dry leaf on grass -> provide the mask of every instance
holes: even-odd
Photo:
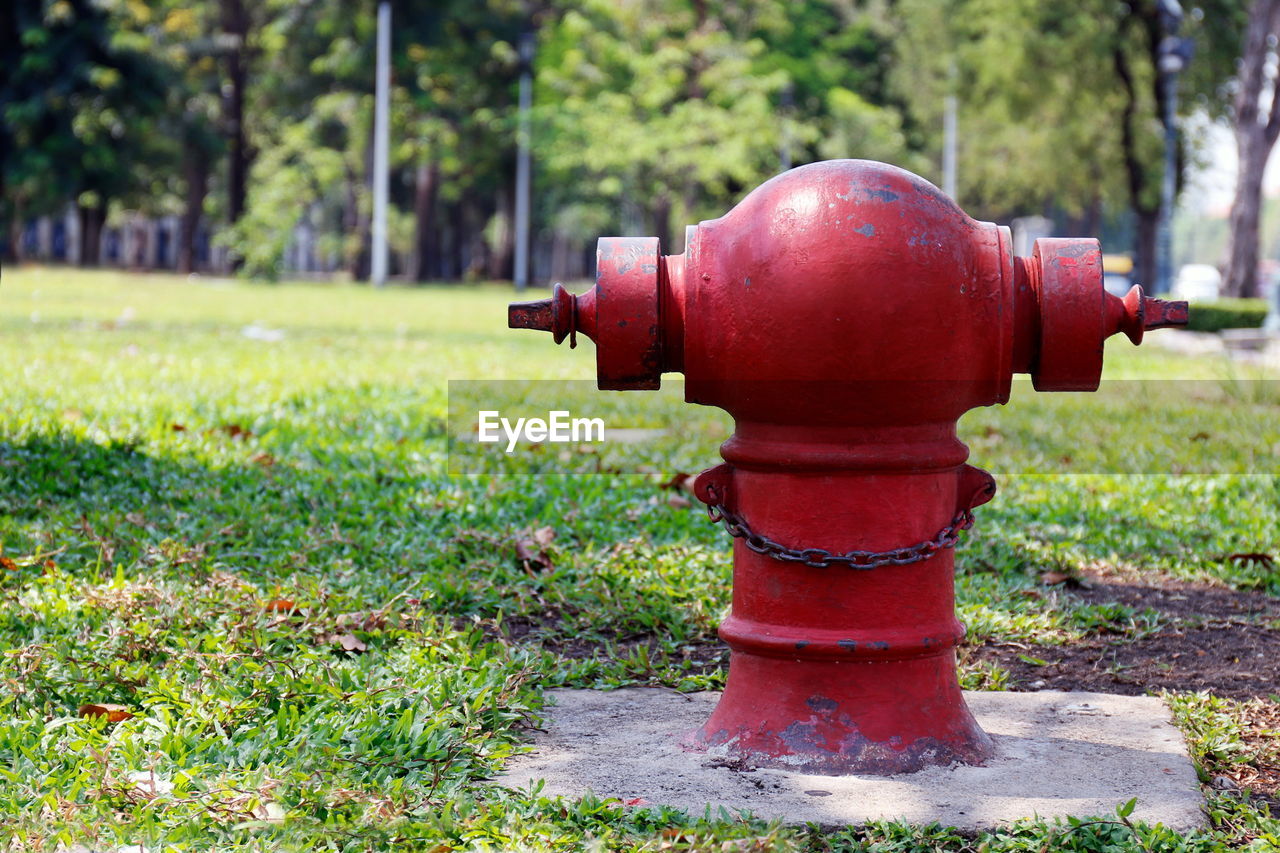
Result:
[[[264,609],[270,612],[292,614],[298,612],[300,608],[294,601],[286,599],[278,599],[267,602],[264,606]]]
[[[684,492],[690,495],[695,495],[694,486],[696,479],[696,475],[691,475],[684,472],[677,472],[670,477],[666,482],[660,484],[660,488],[666,490],[672,490],[680,492]]]
[[[1040,574],[1039,578],[1041,583],[1047,586],[1063,585],[1068,588],[1075,589],[1088,588],[1088,584],[1079,577],[1070,573],[1059,571],[1047,571]]]
[[[216,431],[222,432],[232,438],[235,439],[245,440],[253,436],[253,432],[250,430],[237,424],[225,424],[216,428]]]
[[[337,645],[345,651],[352,653],[362,653],[367,651],[367,645],[355,635],[350,633],[343,634],[334,634],[329,636],[329,641]]]
[[[381,610],[364,612],[353,612],[338,614],[334,621],[335,628],[348,631],[353,630],[374,631],[384,629],[388,624],[388,614]]]
[[[78,715],[83,718],[98,716],[105,716],[110,723],[119,722],[136,716],[124,706],[115,704],[103,703],[89,703],[79,707]]]
[[[1275,562],[1275,558],[1271,555],[1266,553],[1252,552],[1248,553],[1234,553],[1226,556],[1226,560],[1237,564],[1248,563],[1257,563],[1261,566],[1266,567],[1272,566]]]
[[[545,546],[550,544],[555,534],[554,530],[549,527],[539,528],[531,537],[518,537],[515,541],[515,548],[516,558],[526,572],[533,570],[542,571],[549,570],[554,566]]]
[[[284,822],[286,815],[286,811],[281,804],[273,801],[263,801],[253,812],[253,816],[260,821],[268,823],[278,824]]]

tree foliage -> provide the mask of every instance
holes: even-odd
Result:
[[[1091,220],[1087,230],[1096,230],[1101,209],[1129,209],[1136,223],[1135,253],[1142,282],[1154,278],[1155,224],[1159,211],[1163,145],[1162,94],[1157,77],[1158,50],[1164,35],[1157,0],[1082,0],[1072,4],[1014,0],[901,0],[896,9],[898,58],[893,81],[921,126],[940,126],[943,97],[950,92],[959,100],[962,169],[959,176],[960,202],[996,217],[1014,211],[1058,213]],[[1191,8],[1185,31],[1197,41],[1196,57],[1181,82],[1181,113],[1204,111],[1220,114],[1238,47],[1237,4],[1231,0],[1206,0]]]
[[[17,60],[8,63],[0,89],[3,121],[0,125],[0,190],[9,216],[50,212],[70,201],[100,210],[110,199],[137,199],[150,193],[146,182],[138,180],[135,171],[164,145],[154,132],[166,95],[165,73],[138,30],[150,12],[146,6],[134,4],[102,4],[86,0],[15,0],[0,13],[0,51]]]
[[[681,247],[680,225],[722,213],[753,186],[785,167],[826,157],[886,159],[939,181],[943,103],[950,94],[960,103],[960,202],[987,219],[1048,212],[1091,232],[1128,211],[1136,227],[1139,268],[1151,253],[1162,171],[1159,0],[1082,0],[1076,3],[996,0],[394,0],[391,245],[410,278],[506,277],[511,273],[518,85],[524,33],[534,40],[535,235],[572,254],[606,231],[658,234],[670,251]],[[375,2],[340,0],[14,0],[0,11],[0,46],[9,57],[0,86],[0,185],[10,226],[72,202],[97,215],[126,208],[181,215],[186,266],[198,221],[209,222],[246,273],[275,276],[301,222],[315,232],[317,252],[360,279],[368,270]],[[1199,47],[1183,78],[1182,111],[1228,115],[1246,11],[1238,0],[1195,0],[1184,27]]]

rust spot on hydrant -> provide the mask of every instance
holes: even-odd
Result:
[[[735,434],[721,447],[725,462],[697,478],[695,492],[734,536],[734,606],[719,631],[732,650],[728,685],[711,719],[686,740],[691,748],[721,751],[737,765],[793,768],[816,773],[899,773],[951,762],[982,763],[993,744],[972,718],[959,690],[954,651],[964,632],[954,615],[953,546],[973,521],[972,510],[993,498],[996,484],[990,474],[965,464],[968,449],[956,438],[955,421],[971,408],[1007,402],[1014,373],[1030,373],[1038,390],[1094,390],[1101,379],[1103,340],[1121,331],[1137,344],[1148,329],[1186,324],[1187,304],[1146,298],[1137,287],[1122,300],[1104,292],[1100,246],[1092,239],[1039,239],[1030,258],[1014,258],[1009,229],[971,219],[933,185],[899,168],[867,161],[841,160],[794,169],[760,186],[724,217],[689,228],[684,255],[663,256],[655,240],[608,238],[600,241],[596,287],[589,293],[512,307],[512,326],[550,330],[558,341],[578,330],[596,342],[599,386],[605,389],[657,388],[663,371],[684,372],[687,400],[723,408],[735,417]]]

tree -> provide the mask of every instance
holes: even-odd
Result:
[[[251,18],[242,0],[219,0],[221,30],[218,35],[218,40],[223,49],[227,85],[223,105],[223,119],[228,148],[228,172],[227,179],[228,201],[228,219],[234,225],[244,213],[249,169],[252,160],[248,144],[245,120],[245,103],[249,77]]]
[[[1135,278],[1146,285],[1155,281],[1157,224],[1160,217],[1164,93],[1157,72],[1162,32],[1158,0],[1085,0],[1072,4],[1048,4],[1027,0],[903,0],[894,8],[899,25],[895,80],[919,127],[939,128],[942,97],[950,86],[960,100],[962,160],[959,186],[964,203],[993,218],[1026,212],[1059,211],[1073,216],[1106,207],[1128,207],[1134,226]],[[1214,108],[1231,73],[1232,31],[1220,22],[1233,19],[1230,0],[1204,0],[1187,18],[1199,46],[1184,84],[1183,112]]]
[[[903,103],[889,82],[895,26],[884,4],[854,0],[811,0],[769,6],[770,13],[759,15],[752,34],[766,46],[755,63],[755,73],[784,72],[788,83],[777,103],[777,112],[787,128],[784,159],[793,165],[831,158],[859,158],[883,160],[920,172],[928,168],[909,126]]]
[[[8,4],[0,14],[0,46],[6,55],[20,57],[0,84],[3,120],[0,124],[0,191],[13,235],[26,217],[56,212],[72,199],[78,206],[81,224],[81,262],[97,263],[98,237],[110,200],[149,191],[137,168],[156,152],[155,122],[164,107],[165,73],[139,36],[138,24],[148,13],[147,6],[107,6],[88,0],[61,0],[57,3],[22,0]]]
[[[156,13],[156,24],[150,31],[152,51],[164,61],[169,73],[166,109],[162,122],[164,135],[173,141],[175,150],[167,167],[176,209],[180,211],[180,229],[177,242],[177,270],[186,273],[192,272],[195,267],[197,229],[206,212],[211,180],[227,151],[226,137],[220,128],[223,78],[219,65],[221,51],[216,36],[220,26],[219,9],[211,2],[191,3],[186,0],[152,0]]]
[[[366,9],[355,15],[343,0],[321,0],[307,4],[286,3],[257,5],[264,17],[255,30],[255,70],[245,97],[255,118],[253,140],[260,153],[249,168],[253,179],[246,188],[245,210],[222,237],[249,275],[276,278],[295,226],[307,215],[319,216],[333,237],[322,249],[340,256],[355,278],[359,276],[367,226],[367,200],[362,189],[367,181],[372,102],[374,21]]]
[[[763,8],[772,4],[653,0],[623,4],[594,0],[567,10],[545,40],[540,78],[541,102],[542,159],[551,184],[574,187],[576,198],[608,209],[617,227],[632,231],[640,221],[645,232],[658,236],[665,251],[679,251],[684,239],[672,233],[673,220],[695,221],[708,215],[719,215],[742,191],[777,172],[781,133],[774,104],[788,80],[783,70],[754,74],[767,45],[749,34]]]
[[[397,0],[392,7],[397,20],[394,68],[396,90],[406,109],[406,152],[412,173],[414,223],[409,275],[415,281],[462,276],[510,277],[513,247],[516,93],[519,74],[518,42],[524,30],[536,30],[547,13],[544,3],[510,0],[444,0],[424,9],[409,0]]]
[[[1280,0],[1255,0],[1250,5],[1240,61],[1234,105],[1233,126],[1238,156],[1238,165],[1234,198],[1230,213],[1228,253],[1225,281],[1225,290],[1234,296],[1253,297],[1258,295],[1259,232],[1263,175],[1272,150],[1280,134],[1280,76],[1267,63],[1275,58],[1276,40],[1280,35]],[[1268,89],[1268,109],[1262,110],[1264,89]]]

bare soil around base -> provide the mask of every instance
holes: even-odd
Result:
[[[1280,600],[1264,593],[1233,590],[1202,584],[1168,580],[1146,583],[1089,576],[1071,594],[1092,603],[1113,603],[1157,611],[1166,621],[1163,627],[1149,636],[1099,636],[1068,645],[1038,645],[1018,643],[995,643],[973,649],[969,660],[997,662],[1012,675],[1010,690],[1083,690],[1132,695],[1162,690],[1209,691],[1216,695],[1244,700],[1272,697],[1280,693]]]

